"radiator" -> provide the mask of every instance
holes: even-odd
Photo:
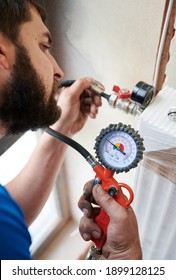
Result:
[[[168,259],[166,260],[176,259],[176,121],[170,120],[168,116],[168,111],[175,105],[176,108],[176,90],[175,90],[167,86],[160,91],[158,95],[149,107],[143,112],[139,118],[138,129],[140,134],[144,139],[144,144],[145,148],[144,157],[136,171],[134,183],[134,190],[135,198],[133,204],[133,208],[137,217],[143,253],[143,259],[157,260]]]

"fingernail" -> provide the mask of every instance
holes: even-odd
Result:
[[[86,215],[88,214],[88,210],[85,208],[82,210],[85,216]]]
[[[97,193],[101,192],[102,190],[102,186],[98,184],[97,184],[95,189]]]
[[[85,241],[89,241],[91,237],[90,234],[86,233],[85,232],[82,236]]]
[[[91,119],[95,119],[96,115],[95,117],[95,114],[90,113],[89,116]]]
[[[91,78],[86,78],[86,80],[92,83],[93,83],[93,79]]]
[[[94,231],[93,230],[92,235],[94,238],[99,238],[101,236],[100,232],[96,231]]]

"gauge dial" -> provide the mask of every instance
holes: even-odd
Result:
[[[138,132],[134,130],[131,126],[127,126],[121,123],[117,124],[111,125],[107,128],[102,130],[96,140],[95,148],[96,152],[96,156],[99,160],[105,167],[109,169],[117,172],[117,173],[125,171],[126,172],[133,168],[137,166],[138,162],[142,159],[144,147],[143,146],[143,139],[139,136]]]

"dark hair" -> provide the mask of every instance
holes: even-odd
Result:
[[[0,33],[1,33],[12,42],[15,44],[17,42],[18,38],[19,31],[21,24],[22,24],[31,20],[30,5],[34,6],[37,10],[41,16],[41,17],[44,22],[46,17],[44,9],[40,6],[37,0],[0,0]]]

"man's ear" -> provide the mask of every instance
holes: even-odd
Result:
[[[2,49],[4,48],[0,46],[0,69],[8,69],[9,68],[9,64],[7,59],[5,50]]]

